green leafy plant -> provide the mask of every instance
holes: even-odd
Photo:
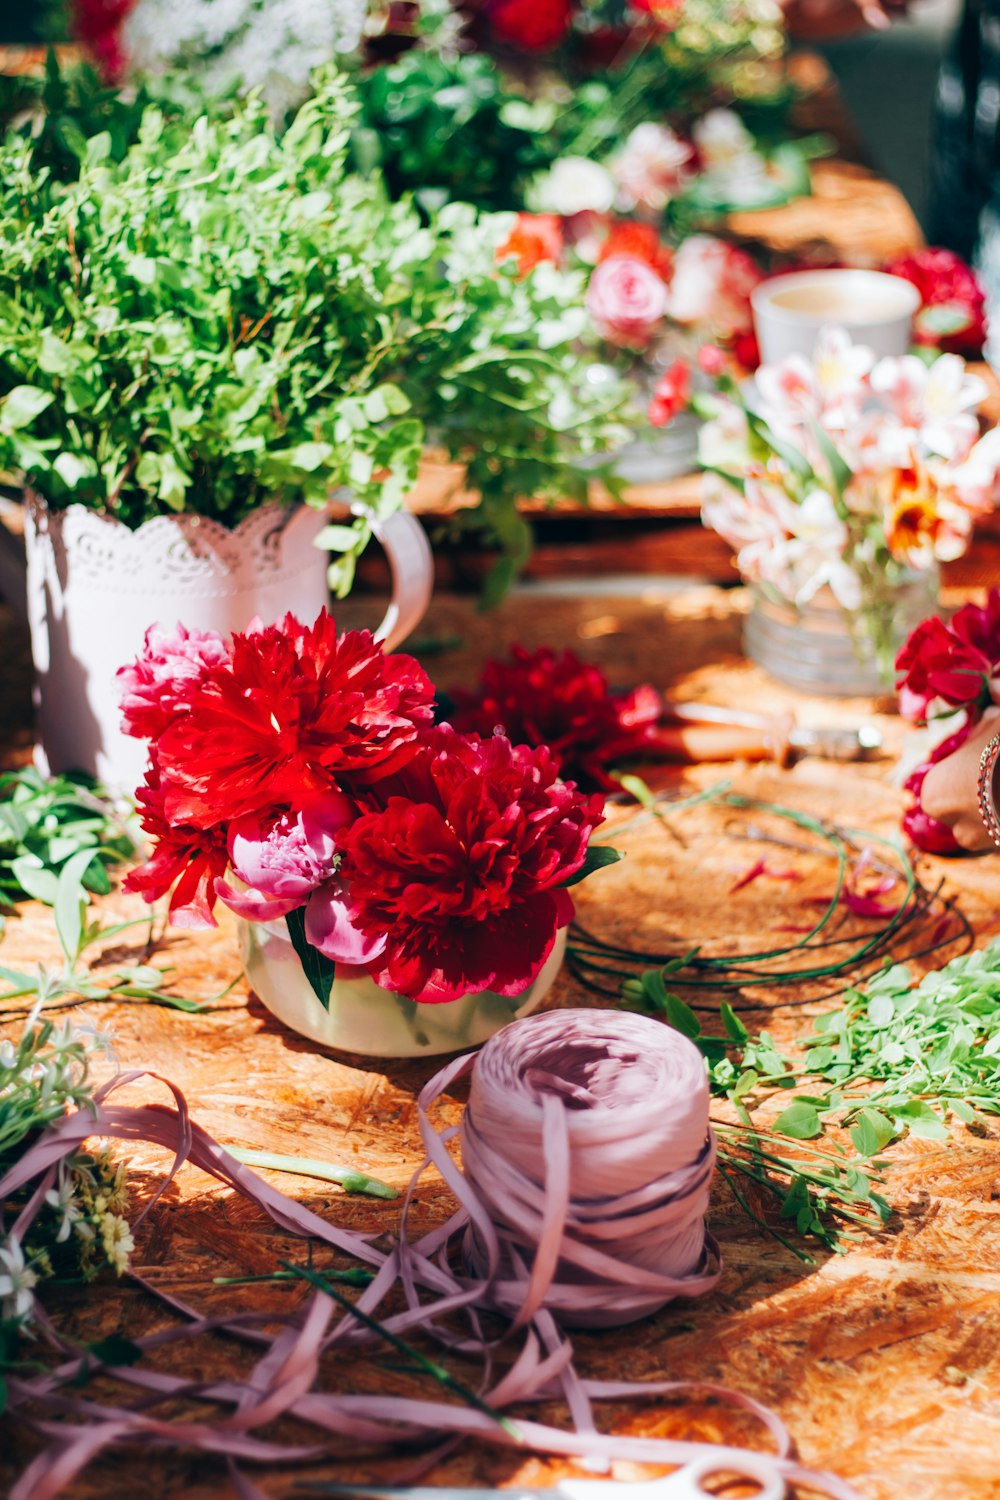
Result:
[[[120,807],[91,779],[78,775],[45,778],[32,767],[0,774],[0,909],[27,896],[55,905],[61,872],[72,859],[76,861],[81,889],[104,895],[110,890],[110,869],[137,856],[137,831],[133,831],[130,811]]]
[[[469,486],[483,495],[480,517],[514,556],[524,556],[528,539],[513,504],[520,494],[585,494],[577,460],[609,440],[617,395],[594,394],[572,350],[585,320],[580,280],[546,266],[520,280],[511,265],[496,266],[495,251],[509,224],[454,205],[425,225],[409,202],[390,204],[377,177],[358,178],[346,166],[354,104],[346,83],[328,72],[283,135],[277,134],[258,100],[241,101],[229,117],[145,107],[134,142],[118,160],[109,129],[87,139],[77,178],[54,191],[51,168],[36,164],[30,141],[9,136],[0,155],[0,467],[20,475],[56,509],[74,502],[107,510],[133,528],[152,515],[190,510],[232,525],[267,498],[325,506],[331,491],[343,491],[353,515],[325,538],[341,558],[334,580],[345,591],[374,518],[395,510],[415,478],[427,439],[467,466]]]

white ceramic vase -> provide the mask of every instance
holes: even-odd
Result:
[[[480,1045],[507,1023],[534,1010],[549,991],[561,966],[566,946],[566,928],[559,931],[552,952],[534,982],[516,997],[503,997],[487,991],[442,1004],[418,1004],[380,987],[371,978],[334,978],[328,1008],[324,1008],[307,979],[283,921],[254,923],[239,921],[239,946],[247,978],[256,995],[274,1016],[293,1031],[325,1047],[368,1056],[405,1058],[457,1052]]]
[[[328,603],[327,555],[314,544],[327,519],[321,510],[267,503],[231,530],[199,515],[157,516],[133,531],[114,518],[76,505],[56,512],[30,495],[26,507],[27,605],[36,678],[37,763],[44,772],[87,771],[115,789],[131,792],[145,774],[146,744],[121,734],[116,670],[136,657],[150,625],[184,626],[227,634],[244,629],[256,616],[269,625],[289,612],[310,623]],[[423,531],[414,518],[402,511],[375,527],[393,574],[393,598],[377,633],[390,650],[414,628],[429,603],[433,579],[431,555]]]

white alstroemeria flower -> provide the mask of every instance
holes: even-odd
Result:
[[[975,444],[964,462],[951,470],[951,481],[957,501],[974,515],[985,514],[994,509],[1000,498],[1000,427],[993,427]]]
[[[616,194],[615,183],[609,171],[603,166],[584,157],[566,156],[556,161],[547,172],[535,178],[529,190],[530,202],[535,211],[553,213],[566,218],[584,212],[606,213],[612,208]]]
[[[978,433],[978,424],[974,413],[988,393],[985,383],[978,377],[969,373],[960,355],[942,354],[929,366],[913,355],[880,360],[871,373],[871,387],[883,405],[907,428],[919,435],[919,446],[925,452],[959,464],[968,457]]]
[[[775,561],[781,557],[793,523],[796,507],[779,486],[760,479],[747,479],[743,494],[715,476],[705,477],[702,499],[702,517],[704,524],[717,532],[737,551],[737,564],[742,575],[750,579],[767,577],[773,583]]]
[[[746,158],[755,156],[755,140],[736,112],[726,108],[714,108],[703,115],[693,126],[692,136],[706,170],[730,173],[735,168],[744,166]]]
[[[838,513],[832,496],[824,490],[816,489],[809,492],[796,511],[792,527],[793,535],[786,545],[786,556],[783,562],[795,579],[794,601],[800,606],[809,602],[824,587],[829,587],[838,603],[845,609],[857,609],[861,603],[861,587],[857,573],[843,560],[850,536],[845,523]]]
[[[808,429],[811,422],[818,422],[827,430],[840,433],[848,429],[859,419],[867,393],[867,377],[874,363],[874,354],[867,346],[852,343],[845,329],[829,326],[820,330],[812,359],[795,354],[775,365],[761,367],[755,376],[762,417],[782,436],[792,436],[797,428]]]
[[[29,1318],[34,1306],[34,1289],[38,1280],[36,1274],[25,1262],[21,1245],[17,1239],[10,1235],[5,1245],[0,1246],[0,1314],[5,1319],[21,1322]]]
[[[621,149],[609,162],[609,168],[618,187],[617,202],[624,211],[639,207],[659,214],[684,186],[693,154],[692,147],[666,126],[652,122],[646,122],[634,128]]]

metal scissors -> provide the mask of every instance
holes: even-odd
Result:
[[[775,1464],[767,1456],[747,1451],[735,1456],[730,1451],[694,1460],[666,1477],[649,1481],[625,1482],[606,1480],[563,1479],[550,1489],[497,1489],[377,1486],[304,1481],[298,1488],[313,1494],[367,1500],[715,1500],[714,1493],[703,1488],[703,1481],[723,1474],[757,1483],[760,1489],[753,1500],[784,1500],[787,1488]]]

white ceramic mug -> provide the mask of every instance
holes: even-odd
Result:
[[[750,296],[762,364],[775,364],[796,353],[811,358],[820,329],[830,324],[845,328],[855,342],[869,346],[878,358],[904,355],[910,347],[913,317],[920,305],[920,294],[912,282],[886,273],[861,269],[833,269],[790,273],[763,281]]]

